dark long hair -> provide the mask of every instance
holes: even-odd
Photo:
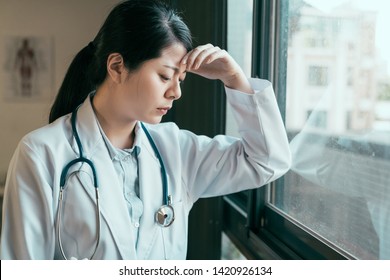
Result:
[[[120,3],[112,10],[93,41],[86,46],[75,56],[68,69],[50,112],[49,119],[50,123],[58,118],[71,112],[84,101],[88,94],[102,84],[107,74],[106,64],[108,57],[111,53],[121,53],[126,67],[130,72],[136,70],[143,62],[160,56],[163,49],[177,42],[182,44],[189,51],[192,47],[192,41],[190,31],[179,15],[171,8],[164,3],[156,0],[128,0]]]

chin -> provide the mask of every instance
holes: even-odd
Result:
[[[162,118],[160,117],[161,118],[157,118],[145,119],[141,121],[148,124],[157,124],[161,123]]]

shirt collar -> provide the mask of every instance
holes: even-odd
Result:
[[[104,141],[110,156],[112,160],[117,159],[119,160],[130,153],[131,154],[138,157],[139,153],[141,152],[140,145],[140,138],[138,134],[140,127],[138,121],[135,127],[135,136],[134,140],[133,147],[129,149],[124,149],[122,150],[115,147],[112,144],[104,132],[95,114],[95,118],[100,132]]]

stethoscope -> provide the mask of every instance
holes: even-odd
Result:
[[[100,242],[100,222],[99,189],[96,169],[92,161],[83,156],[83,148],[76,126],[76,121],[78,108],[76,108],[71,115],[71,122],[72,132],[77,144],[79,152],[79,157],[66,164],[61,173],[60,180],[59,205],[57,212],[57,221],[56,228],[59,247],[61,254],[66,261],[68,259],[64,251],[61,236],[61,224],[64,192],[67,176],[69,171],[72,166],[78,163],[84,163],[88,165],[92,172],[93,182],[95,190],[96,230],[97,237],[96,238],[96,244],[93,253],[89,259],[93,258]],[[163,189],[163,205],[155,212],[155,220],[157,224],[163,227],[169,227],[173,222],[175,218],[174,210],[171,204],[172,200],[170,195],[168,195],[168,182],[166,170],[162,158],[152,137],[142,122],[140,123],[142,128],[146,135],[151,145],[160,164]]]

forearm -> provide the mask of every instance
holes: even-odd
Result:
[[[285,129],[273,91],[271,83],[269,81],[257,79],[247,79],[256,94],[252,95],[246,95],[242,92],[235,90],[227,89],[227,98],[233,110],[233,114],[236,120],[245,148],[245,153],[256,162],[267,169],[272,170],[273,180],[285,173],[289,168],[291,161],[289,146]]]
[[[226,87],[232,89],[242,92],[250,94],[253,94],[254,92],[251,85],[246,77],[242,71],[238,73],[237,73],[228,79],[227,79],[224,81],[222,81]]]

